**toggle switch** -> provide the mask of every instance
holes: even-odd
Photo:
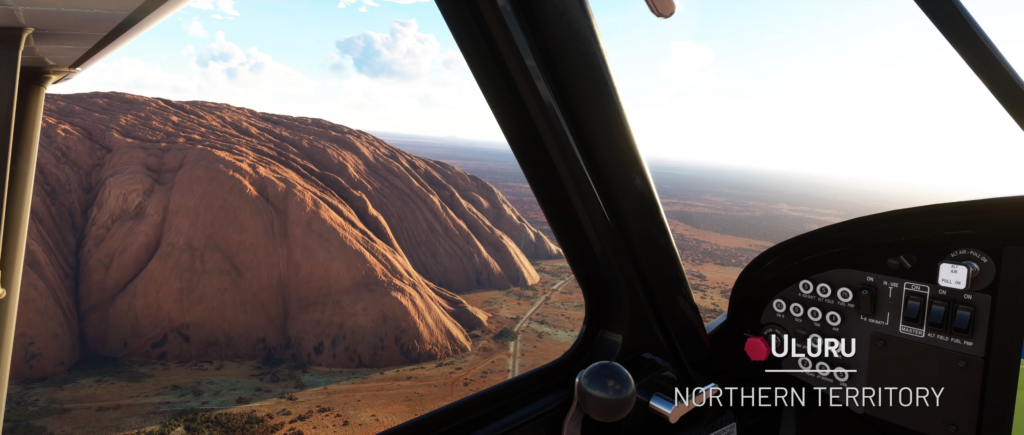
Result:
[[[874,302],[875,290],[873,287],[863,286],[859,288],[858,301],[858,309],[860,313],[870,316],[874,314]]]
[[[930,302],[930,305],[927,319],[928,327],[941,330],[945,330],[948,305],[948,302],[939,300],[934,300]]]
[[[965,335],[970,335],[972,327],[973,307],[962,305],[955,305],[952,321],[952,331],[954,334]]]
[[[921,296],[913,295],[908,295],[905,299],[903,317],[903,322],[914,325],[920,325],[921,322],[924,300]]]

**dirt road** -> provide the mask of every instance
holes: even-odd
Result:
[[[521,329],[529,322],[530,318],[544,302],[545,302],[564,285],[574,279],[574,276],[569,276],[551,286],[550,291],[542,297],[538,298],[530,310],[525,313],[523,317],[516,325],[513,330],[517,335],[516,339],[509,344],[510,359],[509,360],[509,379],[518,375],[518,362],[520,341],[518,335]]]

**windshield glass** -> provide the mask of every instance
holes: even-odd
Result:
[[[667,20],[655,19],[644,3],[594,0],[591,6],[620,96],[639,147],[646,160],[705,320],[712,320],[726,311],[731,288],[743,267],[764,249],[791,237],[830,224],[873,213],[920,205],[1024,193],[1024,179],[1018,163],[1024,160],[1024,134],[913,2],[679,1],[676,14]],[[1022,2],[998,2],[1001,8],[1023,9]]]
[[[536,199],[435,4],[429,1],[268,1],[196,0],[70,81],[49,88],[42,127],[31,220],[3,433],[71,433],[376,434],[547,364],[569,351],[583,327],[585,299]]]

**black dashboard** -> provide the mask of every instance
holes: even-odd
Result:
[[[711,332],[723,384],[797,385],[827,394],[826,401],[793,408],[806,428],[817,420],[835,429],[829,433],[945,434],[1010,433],[1024,330],[1021,304],[1024,280],[1024,202],[1018,197],[918,207],[870,216],[826,227],[784,242],[763,253],[746,268],[736,283],[726,323]]]

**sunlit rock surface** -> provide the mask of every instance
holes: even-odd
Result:
[[[485,325],[487,314],[466,304],[456,293],[483,288],[504,288],[535,283],[539,278],[528,260],[561,258],[561,251],[523,219],[493,186],[448,164],[410,155],[368,134],[321,120],[267,114],[220,104],[162,100],[117,93],[48,95],[43,126],[26,268],[17,322],[12,378],[21,379],[60,373],[85,354],[182,361],[276,356],[328,367],[381,367],[444,358],[470,349],[467,331]]]

